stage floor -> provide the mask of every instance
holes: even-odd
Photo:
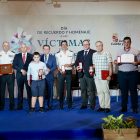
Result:
[[[39,110],[39,106],[37,102],[36,107],[35,109],[37,111],[33,114],[29,114],[29,111],[26,98],[25,100],[24,98],[24,103],[23,110],[17,111],[10,111],[9,108],[9,99],[5,99],[5,109],[2,111],[0,111],[0,140],[32,140],[30,139],[39,140],[43,139],[50,140],[62,139],[73,140],[92,140],[90,139],[98,140],[102,140],[101,123],[102,125],[103,121],[101,118],[106,117],[109,115],[119,116],[121,113],[118,112],[121,107],[121,99],[119,96],[119,102],[116,102],[116,98],[115,96],[111,97],[111,113],[97,112],[94,110],[90,110],[90,106],[89,104],[87,109],[80,110],[78,109],[81,105],[81,98],[79,98],[75,97],[73,103],[73,109],[72,110],[68,109],[66,100],[65,102],[64,100],[64,108],[63,110],[59,110],[59,100],[57,99],[54,100],[54,104],[53,109],[52,111],[47,110],[47,100],[46,103],[45,113],[40,113]],[[132,113],[130,97],[129,96],[128,105],[128,112],[124,112],[124,116],[133,116],[138,121],[137,124],[138,128],[140,128],[140,113],[138,114],[134,114]],[[99,107],[98,99],[96,99],[96,108],[94,109],[98,109]],[[15,99],[15,103],[17,106],[17,99]],[[140,109],[137,110],[140,112]],[[139,95],[139,99],[140,101],[140,97]]]

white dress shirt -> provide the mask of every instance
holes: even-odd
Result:
[[[43,69],[43,73],[44,71],[45,73],[45,75],[44,75],[42,75],[42,79],[45,79],[45,76],[46,75],[49,73],[46,71],[47,68],[45,63],[40,61],[37,63],[34,62],[29,64],[27,74],[27,80],[30,80],[30,75],[32,75],[32,80],[39,80],[38,73],[39,73],[39,69]]]
[[[75,63],[75,59],[74,54],[72,51],[67,50],[65,55],[63,51],[63,50],[59,52],[54,56],[56,56],[56,60],[58,67],[59,65],[60,70],[62,65]],[[72,66],[70,67],[65,67],[65,70],[72,70]]]
[[[13,62],[13,58],[14,60],[15,53],[11,52],[10,50],[6,53],[2,50],[0,53],[0,64],[12,64]]]

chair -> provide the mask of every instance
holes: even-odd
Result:
[[[117,98],[116,99],[118,103],[118,98],[119,92],[118,94],[119,84],[117,74],[113,74],[113,81],[112,79],[109,83],[109,89],[117,90],[116,91],[116,96]]]
[[[78,99],[79,97],[79,90],[81,90],[81,87],[79,85],[79,79],[77,75],[78,74],[72,74],[72,81],[71,90],[73,91],[74,90],[78,90]],[[65,99],[66,101],[67,94],[67,90],[66,93]],[[73,97],[72,100],[73,102]]]

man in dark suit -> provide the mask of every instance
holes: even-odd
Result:
[[[47,94],[48,92],[48,103],[47,103],[49,110],[52,110],[53,102],[53,91],[54,75],[54,71],[57,69],[56,60],[55,56],[54,56],[50,54],[49,55],[50,50],[50,46],[48,45],[44,45],[43,48],[43,52],[44,54],[40,57],[40,61],[44,62],[45,63],[47,67],[47,71],[49,72],[46,76]]]
[[[14,59],[13,64],[14,69],[18,70],[17,71],[16,77],[17,81],[18,89],[18,108],[17,106],[16,110],[20,110],[23,109],[23,92],[24,84],[25,84],[27,92],[27,97],[28,101],[29,109],[31,108],[31,90],[28,84],[27,77],[27,72],[29,63],[31,62],[33,58],[32,54],[27,53],[27,48],[26,44],[22,44],[21,47],[21,53],[17,54],[16,55]]]
[[[78,51],[77,57],[75,62],[75,66],[78,72],[80,69],[79,62],[82,62],[83,66],[83,69],[79,72],[78,73],[78,78],[80,78],[81,93],[82,99],[82,104],[80,108],[78,109],[83,109],[87,108],[87,87],[88,87],[90,95],[90,106],[91,104],[90,110],[94,110],[95,104],[95,86],[94,79],[92,75],[90,75],[89,70],[89,66],[93,66],[92,60],[92,56],[94,52],[97,52],[94,50],[90,49],[90,44],[89,40],[84,40],[83,42],[83,46],[84,50],[83,50],[79,52]]]

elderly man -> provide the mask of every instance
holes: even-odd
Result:
[[[118,111],[121,112],[125,112],[127,111],[128,95],[128,90],[130,90],[131,98],[133,113],[136,114],[139,112],[137,111],[138,105],[138,99],[137,90],[138,74],[138,66],[140,63],[140,51],[132,47],[131,46],[131,38],[129,37],[125,37],[123,41],[124,47],[124,48],[118,51],[116,59],[114,62],[115,65],[118,65],[119,69],[118,74],[118,79],[120,87],[122,100],[122,109]],[[131,63],[127,63],[119,64],[117,62],[117,57],[122,55],[123,54],[134,54],[136,62]]]
[[[27,52],[27,48],[26,44],[22,44],[21,47],[21,53],[17,54],[16,55],[14,59],[13,64],[14,69],[18,70],[17,71],[16,77],[17,81],[18,89],[18,108],[17,106],[16,110],[20,110],[23,109],[23,92],[24,84],[25,84],[27,92],[27,96],[28,100],[29,110],[31,107],[31,90],[28,84],[27,77],[27,71],[29,63],[31,62],[33,58],[32,54],[28,53]]]
[[[111,80],[113,68],[112,65],[112,58],[110,52],[103,50],[103,43],[101,41],[97,41],[95,44],[96,46],[97,52],[93,54],[92,61],[93,59],[93,68],[95,69],[95,73],[94,80],[95,78],[95,83],[97,90],[99,100],[100,108],[95,111],[104,111],[106,113],[110,112],[110,96],[109,85],[109,81]],[[105,80],[103,80],[102,75],[103,75],[102,70],[107,70],[109,71],[109,75],[107,76]]]
[[[1,75],[1,82],[0,89],[1,87],[0,100],[0,111],[3,110],[4,110],[5,102],[5,93],[6,83],[7,83],[9,95],[10,105],[9,104],[10,110],[14,111],[15,110],[14,107],[15,106],[14,101],[14,87],[15,75],[13,70],[13,73],[9,74],[5,74]],[[0,53],[0,64],[12,64],[13,62],[14,57],[15,55],[14,53],[10,51],[10,46],[9,42],[5,41],[2,46],[3,50]]]
[[[83,46],[84,50],[83,50],[79,52],[78,52],[75,64],[75,66],[78,72],[78,78],[80,78],[81,92],[82,100],[82,104],[80,108],[78,109],[83,109],[87,108],[87,87],[88,87],[90,95],[90,110],[94,110],[95,106],[95,85],[93,77],[93,75],[90,75],[89,70],[89,66],[92,66],[92,55],[97,51],[90,49],[90,44],[89,40],[84,40],[83,42]],[[81,62],[83,66],[83,68],[84,69],[80,70],[79,62]]]

